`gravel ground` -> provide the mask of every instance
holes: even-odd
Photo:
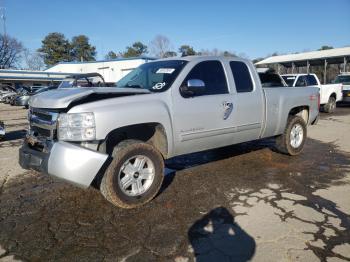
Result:
[[[23,171],[18,165],[18,150],[26,128],[26,109],[0,104],[0,119],[6,123],[8,133],[4,141],[0,142],[0,261],[194,261],[257,261],[350,261],[350,141],[347,137],[350,132],[350,107],[342,106],[335,114],[322,116],[317,126],[310,127],[305,150],[300,156],[290,157],[276,153],[271,140],[252,142],[172,159],[166,163],[170,169],[161,192],[149,205],[133,210],[117,209],[104,200],[96,189],[83,190],[34,172]]]

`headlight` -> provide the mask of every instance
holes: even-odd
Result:
[[[93,113],[63,113],[59,115],[58,122],[58,139],[68,141],[84,141],[95,140],[96,133],[95,126],[95,119]]]

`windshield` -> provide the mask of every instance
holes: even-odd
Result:
[[[58,87],[58,88],[62,88],[81,87],[99,87],[104,86],[106,85],[103,78],[100,76],[92,76],[80,75],[82,76],[70,77],[63,80],[62,81]]]
[[[286,83],[289,87],[292,87],[294,82],[296,78],[295,76],[282,76],[282,77]]]
[[[334,82],[335,83],[350,84],[350,75],[339,75],[341,76],[337,76]]]
[[[68,88],[73,86],[74,80],[72,79],[68,80],[63,80],[58,87],[59,88]]]
[[[136,88],[147,89],[153,92],[162,92],[168,89],[181,71],[188,61],[181,60],[169,60],[165,61],[159,61],[147,63],[143,64],[128,74],[116,83],[118,88]]]

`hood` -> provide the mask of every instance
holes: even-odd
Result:
[[[151,92],[145,89],[125,88],[108,87],[104,87],[80,88],[75,87],[73,88],[61,88],[54,90],[48,91],[35,95],[30,98],[29,104],[31,107],[42,108],[51,108],[53,109],[66,108],[73,102],[75,102],[91,96],[95,96],[93,100],[97,100],[122,96],[140,94],[146,94]]]

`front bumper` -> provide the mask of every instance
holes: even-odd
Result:
[[[69,182],[83,188],[89,187],[94,178],[107,160],[108,155],[94,151],[69,143],[60,141],[55,143],[49,148],[49,152],[41,152],[33,149],[25,142],[19,151],[19,163],[22,168],[27,169],[32,169]]]

